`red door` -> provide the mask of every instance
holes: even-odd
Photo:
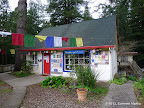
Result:
[[[43,58],[44,62],[43,60],[44,64],[44,74],[50,74],[50,53],[44,53],[44,60]]]

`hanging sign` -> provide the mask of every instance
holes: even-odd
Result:
[[[70,51],[65,51],[65,54],[84,54],[86,52],[83,50],[68,50]]]

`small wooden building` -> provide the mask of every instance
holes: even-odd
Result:
[[[33,72],[37,74],[48,74],[58,76],[60,75],[65,77],[70,76],[70,72],[72,71],[72,65],[77,66],[82,65],[85,67],[90,66],[92,70],[96,73],[99,73],[98,80],[104,81],[108,81],[113,79],[114,76],[117,71],[117,39],[116,20],[116,16],[110,16],[105,18],[104,18],[85,21],[77,23],[69,24],[53,27],[43,29],[39,34],[39,35],[46,36],[65,37],[72,38],[81,37],[83,41],[83,46],[79,47],[70,47],[70,40],[66,41],[68,42],[62,41],[62,47],[58,47],[48,48],[45,47],[45,42],[40,42],[37,37],[36,39],[35,37],[35,48],[33,48],[22,50],[24,51],[31,52],[35,52],[35,54],[26,56],[26,59],[29,60],[33,61]]]

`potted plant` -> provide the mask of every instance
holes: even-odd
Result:
[[[78,77],[80,77],[81,75],[82,79],[81,78],[82,82],[83,88],[78,88],[77,91],[79,101],[83,101],[86,100],[87,94],[87,92],[88,90],[84,88],[83,74],[84,70],[85,70],[84,67],[80,66],[75,69],[75,70]]]

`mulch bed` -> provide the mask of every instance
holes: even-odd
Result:
[[[34,85],[28,86],[27,89],[27,93],[23,102],[21,106],[21,108],[85,108],[83,107],[90,108],[97,108],[100,104],[100,103],[104,96],[97,96],[96,94],[92,94],[94,98],[95,96],[97,99],[92,98],[88,98],[86,101],[80,102],[78,100],[76,92],[69,91],[67,92],[61,92],[61,89],[45,88],[42,87],[41,84],[36,84]]]
[[[13,87],[4,82],[0,84],[0,108],[1,108],[3,103],[8,99],[11,94],[10,90],[11,92],[13,88]]]

